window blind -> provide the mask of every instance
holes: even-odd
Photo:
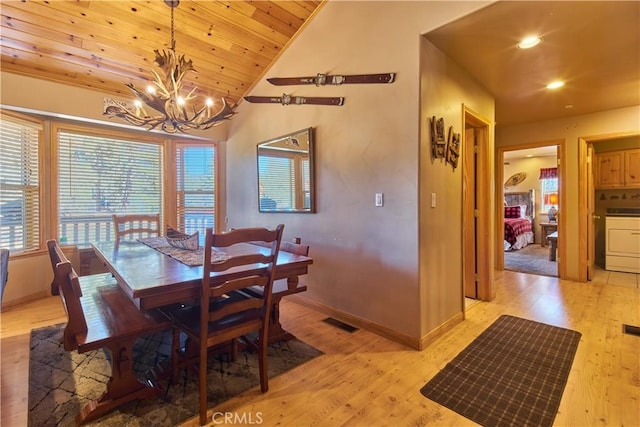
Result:
[[[3,115],[0,124],[0,246],[15,251],[22,251],[39,248],[40,244],[39,231],[40,220],[39,153],[40,135],[42,125]]]
[[[162,213],[163,187],[163,149],[161,144],[145,142],[60,130],[57,135],[58,149],[58,238],[62,244],[88,244],[93,241],[113,240],[112,213],[150,214]]]
[[[198,146],[178,144],[176,151],[176,178],[177,212],[176,225],[180,231],[190,234],[200,231],[200,237],[204,236],[206,227],[215,229],[215,191],[216,187],[215,178],[216,151],[214,146]]]
[[[293,157],[286,157],[282,155],[274,156],[265,153],[261,153],[258,159],[260,171],[260,210],[283,209],[295,209],[296,182],[295,163]]]

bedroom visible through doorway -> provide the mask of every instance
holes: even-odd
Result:
[[[558,277],[557,241],[548,240],[549,234],[555,231],[557,236],[557,215],[561,214],[561,207],[559,203],[559,191],[557,167],[557,145],[547,145],[515,150],[504,150],[503,155],[503,174],[504,236],[503,247],[504,269],[532,274]]]

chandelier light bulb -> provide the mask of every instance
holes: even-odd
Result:
[[[211,107],[215,104],[214,103],[213,99],[209,98],[207,98],[205,102],[207,107]]]
[[[152,85],[148,85],[147,88],[147,93],[152,94],[152,95],[156,93],[155,87]]]
[[[176,100],[176,103],[181,106],[185,105],[186,102],[185,101],[183,97],[182,96],[178,96]]]
[[[143,104],[142,103],[139,99],[135,99],[137,100],[134,100],[134,106],[137,108],[141,108]]]

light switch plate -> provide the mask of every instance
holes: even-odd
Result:
[[[383,206],[383,193],[376,193],[375,196],[375,205],[376,207],[380,207]]]

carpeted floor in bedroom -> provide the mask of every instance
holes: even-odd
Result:
[[[558,277],[558,269],[557,262],[553,261],[549,261],[549,246],[542,247],[538,244],[533,244],[519,250],[504,252],[504,259],[505,269],[508,270],[540,275],[551,276]]]

